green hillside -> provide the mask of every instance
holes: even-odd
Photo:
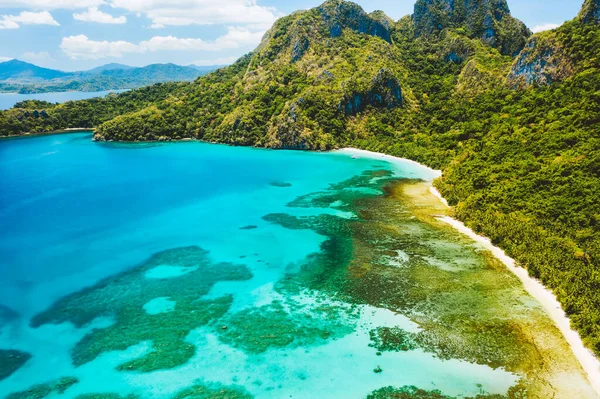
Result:
[[[314,9],[295,13],[278,20],[257,49],[232,65],[190,83],[159,85],[118,96],[58,105],[24,105],[0,114],[0,133],[5,135],[72,127],[96,127],[95,140],[141,141],[191,138],[205,141],[276,148],[322,150],[352,146],[410,158],[443,170],[445,176],[435,183],[454,207],[458,218],[490,238],[555,292],[588,346],[600,355],[600,31],[597,0],[587,0],[579,17],[555,30],[534,35],[520,22],[511,16],[505,1],[495,0],[474,9],[457,8],[464,3],[439,0],[418,0],[414,15],[394,22],[381,12],[369,14],[353,3],[331,0]]]

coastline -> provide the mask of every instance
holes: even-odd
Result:
[[[507,267],[509,271],[521,281],[525,289],[543,308],[563,335],[575,357],[583,369],[594,391],[600,396],[600,361],[584,344],[579,334],[571,328],[570,320],[552,291],[544,286],[540,281],[531,277],[526,269],[517,265],[516,261],[508,256],[502,249],[492,244],[491,240],[475,232],[460,221],[447,216],[441,216],[436,219],[447,224],[462,234],[467,236],[480,244]],[[335,152],[356,156],[387,161],[391,163],[412,163],[437,173],[437,177],[442,177],[442,172],[430,168],[415,161],[379,153],[351,148],[345,148]],[[446,206],[449,207],[448,202],[432,184],[434,179],[430,179],[430,192]]]
[[[406,158],[401,158],[381,153],[353,148],[344,148],[331,151],[334,153],[349,155],[355,157],[371,158],[370,159],[386,161],[392,164],[399,165],[403,165],[410,164],[428,171],[430,175],[430,180],[432,181],[442,176],[442,172],[439,170],[435,170],[420,163]]]
[[[49,132],[37,133],[28,133],[16,135],[0,136],[0,140],[13,139],[27,138],[45,136],[54,135],[69,134],[71,133],[94,132],[94,128],[69,128],[67,129]]]

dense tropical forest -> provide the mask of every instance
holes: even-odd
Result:
[[[579,16],[557,29],[534,35],[519,21],[511,17],[505,0],[479,2],[418,0],[414,15],[394,22],[381,12],[366,14],[358,5],[340,0],[330,0],[317,8],[279,19],[256,50],[231,65],[190,83],[162,84],[110,97],[58,105],[28,101],[0,114],[0,135],[16,135],[28,132],[44,132],[71,127],[95,127],[95,140],[142,141],[190,138],[226,144],[313,150],[326,150],[349,145],[413,159],[444,171],[444,176],[435,183],[454,207],[457,217],[490,238],[556,294],[589,348],[600,354],[600,0],[586,0]]]

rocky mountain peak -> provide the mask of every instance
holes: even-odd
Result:
[[[525,44],[527,39],[531,34],[529,30],[523,23],[512,16],[506,0],[418,0],[415,5],[413,19],[417,36],[425,36],[437,33],[449,28],[463,28],[470,37],[478,37],[491,46],[497,48],[502,54],[514,55],[518,54]]]
[[[330,39],[341,37],[345,31],[352,31],[356,33],[377,37],[391,44],[391,33],[394,22],[381,11],[376,11],[370,14],[366,13],[359,5],[352,2],[341,0],[328,0],[316,8],[291,14],[278,20],[275,24],[266,34],[257,50],[272,59],[289,54],[292,63],[299,62],[314,44],[328,43]]]
[[[385,16],[382,12],[374,13],[371,15],[367,14],[358,4],[342,0],[328,0],[319,7],[318,9],[329,30],[332,37],[338,37],[342,35],[343,29],[350,29],[357,32],[379,37],[391,43],[390,25]]]
[[[587,24],[587,23],[591,23],[600,24],[600,0],[585,0],[584,5],[583,3],[582,9],[579,15],[580,20]]]

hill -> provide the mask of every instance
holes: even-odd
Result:
[[[109,63],[111,64],[106,64],[92,69],[85,72],[90,73],[101,73],[105,71],[118,70],[126,70],[136,68],[127,65],[116,63]]]
[[[222,68],[228,66],[226,65],[220,65],[202,66],[191,64],[187,67],[193,68],[199,71],[204,74],[207,74],[216,70],[217,69]]]
[[[178,81],[190,81],[202,75],[197,69],[173,64],[153,64],[139,68],[114,68],[116,67],[106,68],[99,73],[103,76],[112,77],[125,80],[133,80],[141,82],[148,81],[155,82]],[[209,71],[215,70],[214,68],[207,70]]]
[[[47,80],[61,78],[69,75],[70,74],[65,72],[39,67],[35,65],[14,59],[1,63],[0,64],[0,80],[22,81]]]
[[[96,141],[158,141],[188,138],[238,145],[314,150],[352,146],[409,158],[443,170],[445,176],[435,183],[454,207],[457,217],[490,238],[555,293],[589,348],[600,355],[600,168],[600,26],[598,22],[598,0],[586,0],[579,16],[556,30],[530,36],[529,29],[512,17],[504,0],[469,3],[438,0],[418,1],[413,15],[394,22],[382,12],[366,13],[358,5],[340,0],[329,0],[319,7],[279,19],[256,50],[229,66],[189,83],[159,85],[109,98],[40,107],[34,111],[26,106],[0,113],[0,133],[12,134],[72,127],[96,127]],[[475,8],[459,9],[459,5],[481,4]]]
[[[132,67],[116,63],[104,65],[88,71],[78,72],[65,72],[38,67],[32,64],[16,60],[0,63],[0,91],[9,92],[18,92],[23,94],[34,93],[71,91],[97,91],[127,89],[131,89],[159,83],[174,81],[190,81],[218,68],[216,67],[207,67],[200,69],[172,64],[155,64],[142,67]]]

